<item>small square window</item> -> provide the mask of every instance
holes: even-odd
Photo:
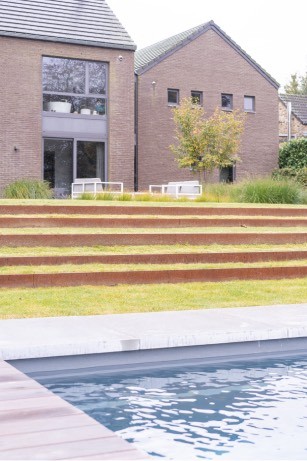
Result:
[[[179,90],[177,89],[168,89],[168,104],[171,105],[179,105]]]
[[[191,91],[191,96],[193,104],[198,105],[203,105],[203,92],[199,91]]]
[[[249,112],[255,112],[255,97],[253,96],[244,96],[244,111]]]
[[[224,110],[232,110],[233,108],[233,95],[231,94],[222,94],[221,97],[221,105]]]

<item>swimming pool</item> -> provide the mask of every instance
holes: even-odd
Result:
[[[307,356],[288,359],[269,359],[258,361],[230,363],[211,366],[200,365],[191,367],[166,369],[147,372],[126,372],[122,375],[114,374],[107,375],[96,372],[87,376],[83,374],[71,377],[62,377],[54,379],[50,377],[39,380],[45,386],[143,450],[156,457],[179,460],[217,459],[248,460],[307,460]]]

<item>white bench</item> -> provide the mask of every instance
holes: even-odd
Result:
[[[149,185],[149,193],[153,194],[156,193],[171,195],[177,198],[184,196],[194,198],[202,195],[202,185],[197,181],[183,181],[179,182],[169,182],[168,184],[156,185]]]
[[[77,198],[83,194],[88,193],[92,194],[96,196],[97,194],[107,192],[123,194],[123,182],[102,182],[100,178],[76,178],[72,184],[71,189],[71,198],[73,199]]]

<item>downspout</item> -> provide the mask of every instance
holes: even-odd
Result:
[[[138,175],[138,76],[139,75],[135,74],[134,96],[135,100],[134,122],[134,191],[137,192],[138,190],[138,184],[139,180]]]
[[[288,142],[291,141],[291,130],[292,132],[291,125],[291,120],[292,110],[292,106],[291,102],[287,102],[287,111],[288,127]]]

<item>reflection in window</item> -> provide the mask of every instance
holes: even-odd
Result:
[[[83,141],[77,141],[77,178],[100,178],[101,181],[105,181],[105,144],[101,142]]]
[[[43,57],[43,110],[48,112],[71,113],[86,115],[106,115],[106,100],[107,64],[100,62],[93,62],[62,58]]]
[[[179,90],[177,89],[168,89],[168,104],[173,105],[178,105],[179,103]]]
[[[85,92],[85,62],[76,60],[45,57],[43,59],[43,91],[84,94]]]
[[[105,94],[106,80],[106,67],[104,63],[94,62],[90,62],[88,63],[89,73],[89,93],[94,94]]]
[[[231,94],[222,94],[221,97],[221,104],[222,108],[227,110],[232,110],[233,108],[233,95]]]
[[[191,91],[191,96],[193,104],[198,105],[203,105],[203,92],[199,91]]]
[[[69,194],[73,176],[73,141],[70,139],[50,139],[44,139],[44,180],[48,181],[53,189],[56,197],[61,197]]]

